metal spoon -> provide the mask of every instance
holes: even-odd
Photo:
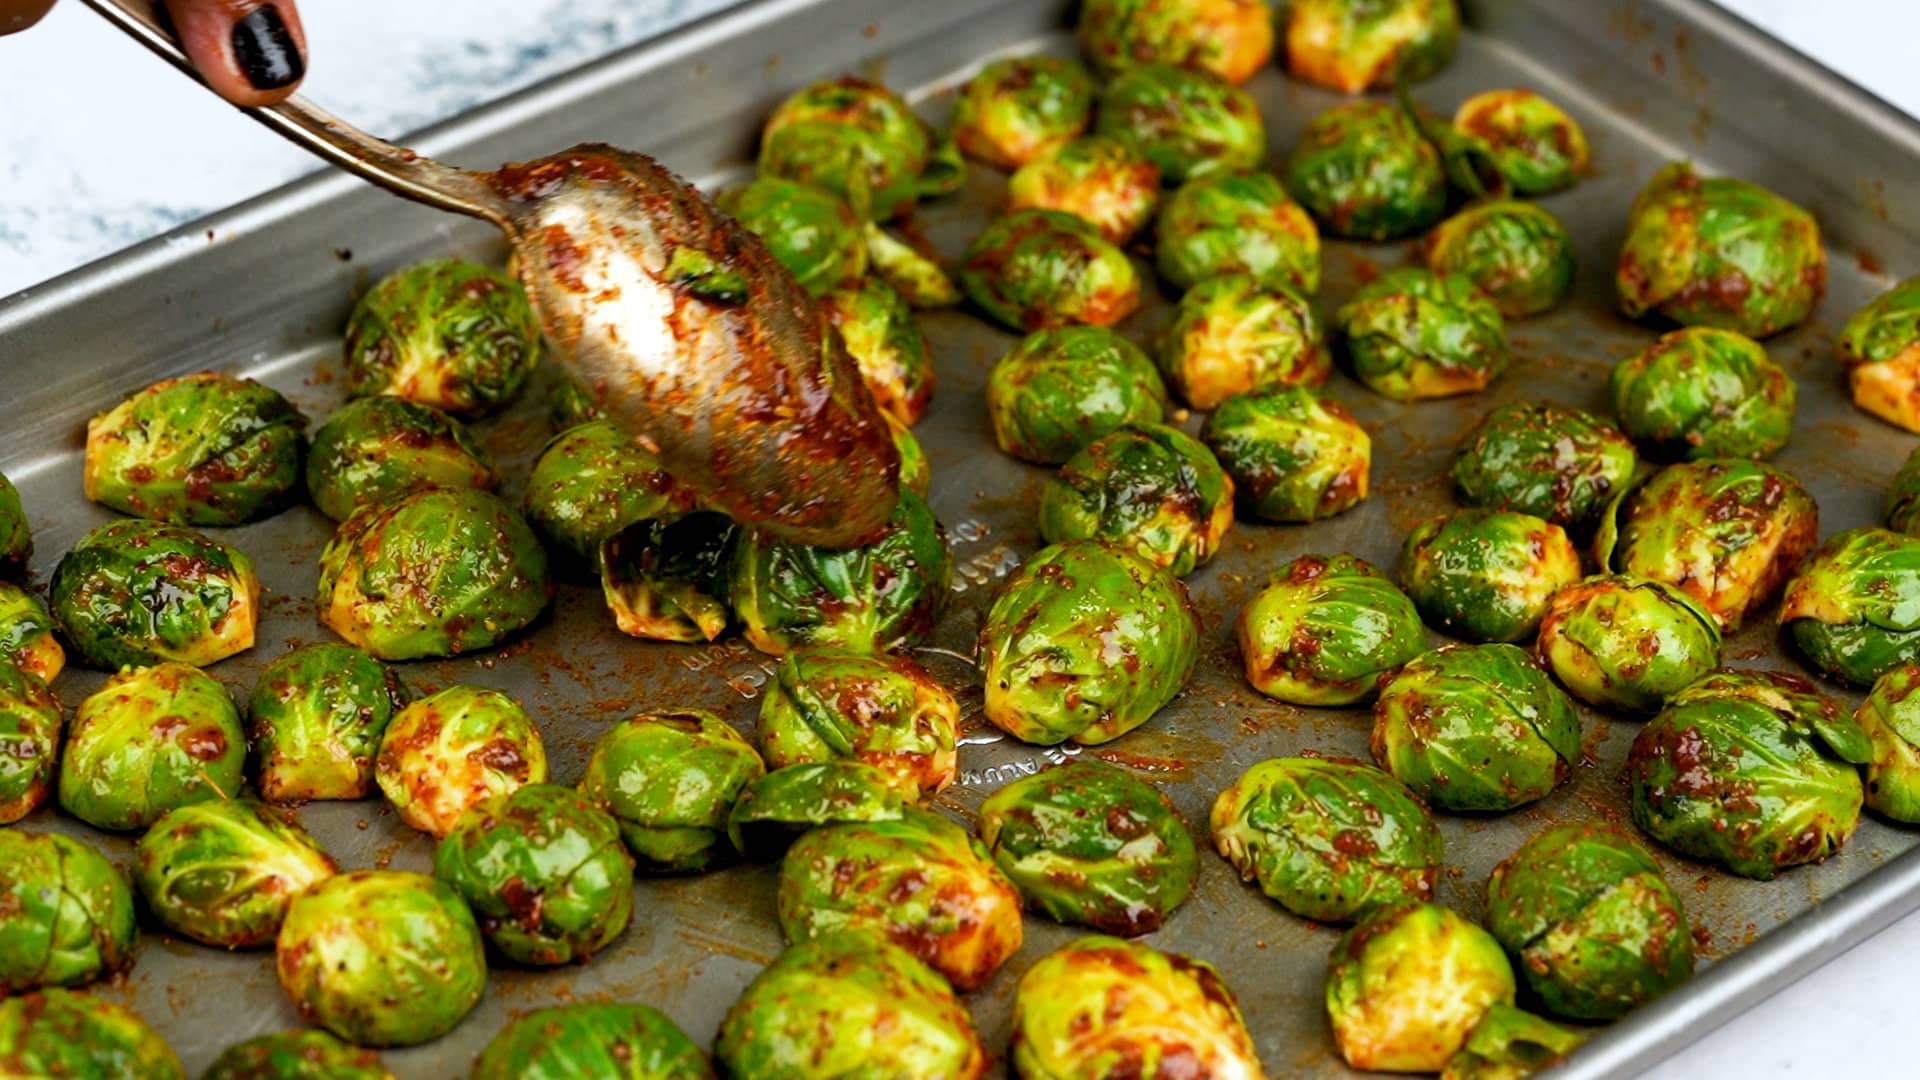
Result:
[[[883,530],[898,496],[898,457],[888,428],[826,316],[756,236],[716,210],[698,191],[646,156],[595,143],[487,173],[457,169],[372,137],[295,96],[278,105],[242,110],[292,141],[361,177],[417,202],[492,222],[507,234],[522,281],[539,312],[554,359],[589,390],[602,410],[658,454],[667,470],[709,506],[788,540],[842,548],[868,542]],[[84,0],[88,5],[174,66],[193,76],[192,64],[142,0]]]

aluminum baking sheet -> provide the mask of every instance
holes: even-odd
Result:
[[[1876,520],[1882,489],[1916,440],[1852,410],[1830,348],[1836,326],[1871,294],[1920,267],[1920,136],[1893,111],[1708,5],[1686,0],[1485,0],[1467,5],[1471,29],[1456,61],[1417,95],[1443,112],[1483,88],[1530,85],[1569,107],[1592,137],[1597,174],[1545,202],[1577,236],[1581,267],[1570,303],[1509,330],[1517,362],[1486,394],[1400,406],[1337,374],[1331,386],[1375,435],[1375,494],[1353,513],[1308,527],[1237,524],[1216,561],[1187,580],[1205,617],[1206,645],[1192,686],[1151,723],[1095,754],[1160,782],[1202,837],[1212,797],[1252,761],[1309,750],[1365,757],[1365,711],[1296,709],[1259,698],[1243,681],[1230,628],[1239,605],[1268,570],[1299,553],[1349,550],[1390,568],[1410,524],[1451,504],[1446,474],[1458,434],[1503,401],[1547,398],[1600,409],[1607,369],[1654,335],[1613,313],[1611,270],[1629,200],[1658,164],[1680,155],[1766,184],[1816,209],[1828,231],[1830,295],[1810,324],[1767,344],[1801,386],[1796,437],[1778,460],[1818,495],[1825,533]],[[8,407],[0,465],[19,484],[35,528],[39,582],[78,535],[109,515],[81,498],[80,451],[86,417],[152,380],[208,367],[259,377],[287,393],[317,422],[340,403],[338,333],[354,293],[377,275],[417,257],[502,254],[482,228],[405,204],[339,176],[322,174],[0,304],[0,381]],[[942,120],[946,93],[987,56],[1026,51],[1072,52],[1067,3],[1020,0],[778,0],[742,6],[421,135],[420,147],[475,166],[528,157],[591,138],[647,150],[708,185],[745,173],[761,118],[788,91],[849,69],[884,78]],[[1900,858],[1916,837],[1870,817],[1836,858],[1759,884],[1661,855],[1701,932],[1707,971],[1665,1001],[1610,1029],[1568,1071],[1601,1076],[1642,1066],[1920,903],[1920,856]],[[918,432],[935,466],[932,505],[949,530],[957,569],[949,611],[922,659],[970,704],[960,782],[941,804],[964,819],[993,788],[1076,754],[1010,743],[979,721],[977,678],[966,659],[990,586],[1038,546],[1032,506],[1044,473],[992,449],[981,391],[988,367],[1015,339],[962,309],[926,315],[940,385]],[[697,877],[641,880],[633,927],[589,965],[538,972],[496,968],[481,1006],[449,1037],[386,1057],[405,1078],[463,1076],[474,1054],[511,1016],[545,1004],[608,997],[654,1003],[704,1043],[741,988],[781,946],[773,909],[774,867],[745,865]],[[517,695],[541,722],[558,782],[576,780],[593,739],[613,720],[652,707],[707,706],[750,731],[771,663],[736,640],[707,646],[644,645],[616,634],[591,584],[567,583],[533,632],[491,655],[403,666],[416,691],[471,681]],[[1193,898],[1151,942],[1215,962],[1239,996],[1272,1076],[1344,1075],[1320,1005],[1324,960],[1337,932],[1287,915],[1207,853]],[[275,983],[270,952],[221,953],[148,930],[131,975],[98,991],[126,1001],[159,1027],[196,1073],[226,1044],[300,1022]],[[1550,798],[1500,818],[1442,818],[1449,863],[1439,898],[1478,917],[1488,871],[1530,833],[1552,822],[1626,816],[1619,768],[1637,725],[1587,713],[1584,765]],[[302,508],[222,534],[255,557],[269,593],[258,646],[211,669],[243,701],[263,663],[291,646],[329,637],[314,619],[315,560],[330,528],[317,511]],[[343,865],[428,870],[431,846],[376,801],[308,805],[299,815]],[[998,206],[1004,177],[974,165],[963,194],[923,208],[918,228],[952,257]],[[1011,992],[1022,971],[1076,932],[1030,917],[1025,948],[969,1002],[988,1047],[1005,1048]],[[1267,70],[1252,81],[1278,161],[1306,120],[1338,99]],[[1328,243],[1320,304],[1329,308],[1370,275],[1412,259],[1409,245]],[[483,431],[516,485],[550,430],[537,393]],[[1734,664],[1792,667],[1767,616],[1727,642]],[[43,810],[25,826],[83,833],[124,864],[132,846]],[[1158,295],[1123,330],[1145,343],[1168,316]],[[56,686],[70,706],[100,683],[98,673],[71,671]]]

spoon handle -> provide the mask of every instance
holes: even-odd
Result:
[[[239,109],[283,136],[333,164],[404,197],[438,208],[487,220],[505,229],[509,215],[504,199],[479,176],[436,161],[363,132],[296,95],[274,105]],[[154,16],[150,0],[82,0],[111,23],[187,75],[203,83],[189,58]]]

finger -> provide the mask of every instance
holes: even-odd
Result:
[[[51,7],[55,0],[0,0],[0,36],[6,35],[27,29],[39,21]]]
[[[166,0],[166,8],[181,44],[206,82],[218,93],[236,105],[251,106],[270,104],[290,96],[306,72],[304,32],[293,0]]]

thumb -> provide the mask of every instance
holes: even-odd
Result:
[[[164,0],[179,41],[200,74],[215,91],[236,105],[253,106],[272,104],[291,95],[306,71],[304,32],[293,0]]]

